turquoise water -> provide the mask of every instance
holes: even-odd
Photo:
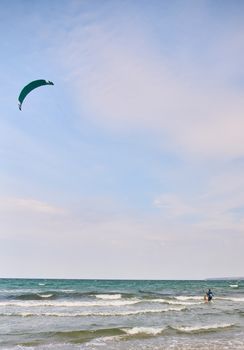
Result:
[[[140,349],[182,349],[244,349],[244,281],[240,281],[237,287],[229,286],[237,281],[169,281],[71,280],[6,279],[0,279],[0,349],[84,349],[88,350],[97,349],[127,349],[131,350]],[[203,299],[204,293],[210,287],[214,293],[214,301],[206,304]]]

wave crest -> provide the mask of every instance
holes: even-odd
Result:
[[[97,294],[94,296],[98,299],[109,300],[116,300],[121,299],[122,295],[121,297],[121,294]]]
[[[180,332],[187,333],[195,333],[204,332],[215,331],[220,330],[226,328],[230,328],[234,326],[234,324],[230,324],[226,323],[227,324],[218,324],[194,326],[179,326],[170,327]]]
[[[152,335],[157,335],[163,332],[166,328],[165,327],[159,328],[161,327],[132,327],[134,328],[126,329],[122,329],[126,334],[131,335],[143,334]]]

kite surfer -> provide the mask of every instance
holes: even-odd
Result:
[[[211,301],[213,297],[213,294],[210,288],[207,293],[206,291],[206,298],[209,303]]]

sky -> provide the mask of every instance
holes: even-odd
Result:
[[[0,277],[55,278],[178,279],[199,279],[230,276],[244,276],[244,85],[244,2],[236,0],[163,1],[157,0],[56,0],[50,1],[2,0],[0,6],[0,69],[1,75],[0,100]],[[17,101],[21,88],[36,78],[54,81],[54,86],[41,87],[30,93],[19,112]]]

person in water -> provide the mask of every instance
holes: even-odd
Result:
[[[208,302],[209,301],[211,301],[213,297],[213,294],[210,288],[206,294]]]

